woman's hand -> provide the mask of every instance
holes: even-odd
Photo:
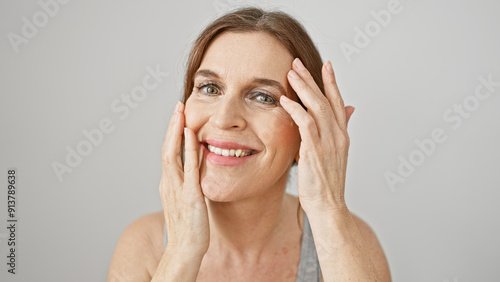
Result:
[[[293,61],[293,67],[288,74],[288,81],[300,99],[307,109],[307,111],[298,103],[282,95],[280,102],[283,108],[287,111],[298,126],[301,137],[298,166],[298,191],[300,203],[305,211],[325,211],[325,209],[341,211],[346,210],[344,198],[344,190],[349,144],[349,137],[347,131],[347,123],[354,110],[353,106],[344,108],[344,103],[337,86],[334,73],[330,62],[325,63],[322,68],[322,76],[326,96],[322,93],[307,69],[298,58]]]
[[[199,145],[193,130],[184,127],[185,118],[183,104],[179,101],[170,121],[162,148],[162,174],[159,189],[168,235],[167,249],[184,254],[203,256],[209,247],[209,229],[208,214],[204,196],[202,192],[199,180],[199,174],[198,151]],[[184,168],[182,162],[181,157],[183,130],[185,138]]]
[[[198,144],[195,134],[192,130],[184,127],[185,120],[183,103],[178,102],[170,121],[162,148],[162,174],[159,189],[168,235],[167,245],[151,281],[195,281],[204,255],[208,249],[209,243],[209,225],[207,208],[199,181]],[[183,130],[185,139],[184,168],[182,162],[181,157]]]
[[[283,107],[291,116],[297,125],[302,139],[299,152],[300,158],[298,162],[298,189],[300,202],[309,219],[324,281],[381,281],[371,257],[384,261],[384,257],[380,257],[380,246],[374,235],[367,236],[370,248],[365,247],[365,242],[357,225],[345,204],[344,193],[349,143],[349,137],[347,131],[347,124],[354,110],[354,107],[344,107],[344,103],[337,86],[334,73],[330,61],[323,65],[322,72],[325,94],[324,96],[308,71],[297,58],[293,64],[293,68],[288,75],[288,81],[308,110],[304,110],[301,105],[281,95],[281,103]],[[380,262],[378,271],[383,275],[384,281],[390,281],[390,276],[387,265]],[[364,227],[365,232],[370,227]]]

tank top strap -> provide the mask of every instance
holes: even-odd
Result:
[[[314,282],[316,281],[321,282],[321,271],[319,261],[317,255],[313,237],[308,218],[304,211],[304,217],[303,232],[301,242],[301,249],[299,267],[297,277],[297,282]],[[168,239],[166,225],[164,225],[164,248],[166,247]]]
[[[165,249],[167,245],[168,238],[168,234],[165,222],[164,225],[164,244],[163,249]]]
[[[311,229],[307,215],[303,212],[304,218],[302,240],[300,259],[298,272],[297,277],[297,282],[313,282],[317,281],[321,282],[321,271],[319,262]]]

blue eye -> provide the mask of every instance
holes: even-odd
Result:
[[[256,93],[258,94],[254,95],[255,98],[258,102],[266,104],[277,104],[275,99],[271,96],[267,94],[263,93]]]

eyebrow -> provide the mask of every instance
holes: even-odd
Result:
[[[273,87],[279,90],[282,94],[286,96],[286,91],[282,84],[275,80],[263,78],[254,78],[252,81],[256,83]],[[198,70],[195,74],[194,77],[201,76],[208,77],[212,77],[220,80],[220,76],[215,72],[211,70],[205,69],[200,69],[202,70]]]

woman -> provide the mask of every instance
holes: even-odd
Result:
[[[111,263],[108,281],[321,281],[321,277],[326,281],[391,281],[389,268],[383,251],[371,228],[347,209],[344,199],[344,186],[349,142],[347,122],[354,111],[354,107],[344,107],[330,62],[323,64],[313,43],[301,25],[291,17],[281,12],[267,12],[254,8],[246,8],[228,14],[218,19],[205,29],[194,44],[189,58],[185,83],[184,103],[179,102],[170,121],[162,149],[162,175],[159,188],[164,211],[142,217],[131,224],[121,236]],[[298,162],[298,198],[285,192],[289,169]],[[184,155],[179,154],[184,146]]]

